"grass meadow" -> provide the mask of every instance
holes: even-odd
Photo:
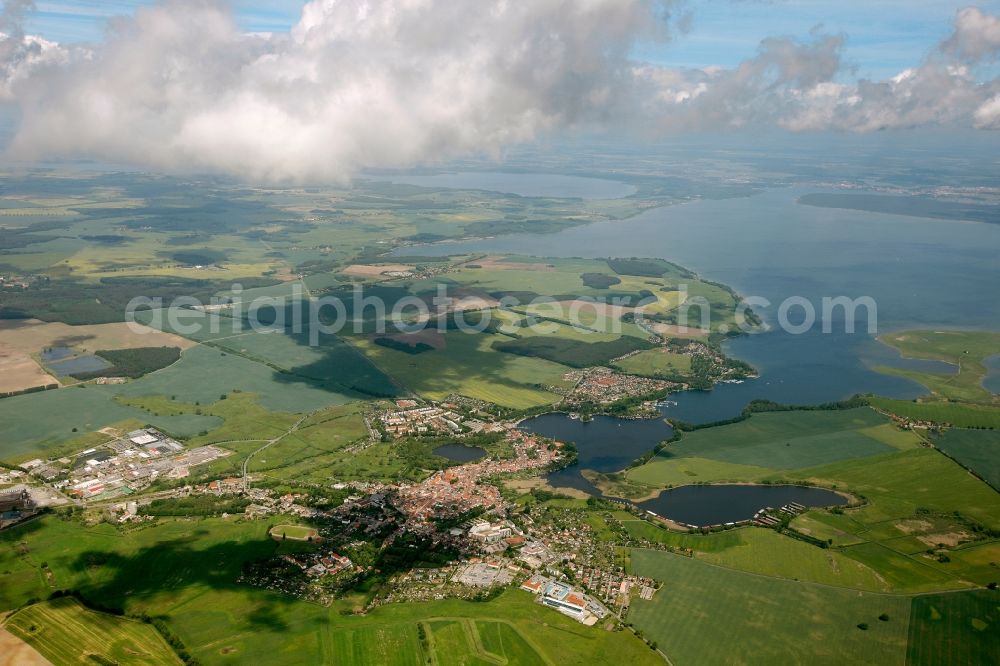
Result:
[[[4,625],[10,632],[23,639],[54,664],[93,663],[142,664],[153,666],[180,665],[181,661],[164,639],[151,624],[86,609],[77,600],[64,597],[26,607],[9,616]],[[102,663],[95,656],[108,660]]]

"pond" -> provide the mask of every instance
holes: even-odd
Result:
[[[40,357],[43,362],[47,363],[64,359],[69,358],[77,354],[75,350],[69,347],[63,346],[56,346],[45,349],[40,353]]]
[[[446,444],[433,449],[432,454],[443,457],[455,462],[470,462],[478,460],[486,456],[487,454],[486,450],[475,446],[468,446],[460,444]]]
[[[691,485],[664,491],[657,498],[636,504],[642,509],[651,511],[662,517],[684,524],[696,526],[718,525],[751,519],[759,510],[770,507],[775,509],[792,502],[809,507],[842,506],[848,503],[847,498],[835,492],[822,488],[788,485]]]
[[[579,473],[582,468],[602,472],[620,471],[637,458],[650,451],[661,442],[671,437],[673,429],[661,419],[624,419],[606,416],[596,416],[589,422],[572,418],[564,413],[549,413],[523,421],[519,426],[522,430],[561,441],[574,443],[578,452],[578,463],[549,474],[547,480],[553,487],[572,488],[600,496],[599,491]]]
[[[105,360],[97,356],[91,355],[85,355],[49,363],[48,368],[58,376],[63,377],[76,374],[103,370],[113,366]]]

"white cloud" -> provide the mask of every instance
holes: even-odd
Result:
[[[1000,130],[1000,93],[987,101],[977,108],[974,114],[974,123],[977,128],[986,129]]]
[[[756,56],[733,68],[673,69],[630,61],[631,50],[640,41],[666,38],[668,3],[640,0],[317,0],[306,5],[299,22],[289,33],[242,34],[226,6],[207,0],[169,0],[114,21],[102,43],[65,48],[23,35],[18,17],[27,2],[8,2],[0,22],[0,95],[20,109],[20,123],[9,151],[18,158],[84,157],[137,163],[164,170],[212,170],[258,180],[287,181],[344,180],[366,167],[402,166],[472,153],[496,153],[512,143],[530,141],[543,133],[581,125],[645,131],[778,125],[797,131],[831,128],[858,131],[939,123],[1000,129],[1000,82],[976,80],[969,67],[994,58],[1000,48],[997,19],[973,8],[958,12],[953,33],[925,61],[885,81],[851,81],[840,56],[845,36],[815,35],[808,41],[765,39]]]
[[[66,64],[32,66],[29,76],[8,76],[10,95],[21,109],[21,122],[10,150],[23,158],[84,156],[142,163],[165,169],[209,169],[269,180],[345,179],[363,167],[401,165],[473,152],[495,152],[512,142],[527,141],[546,130],[613,117],[630,92],[628,53],[636,40],[664,37],[664,25],[657,17],[661,4],[640,0],[429,1],[318,0],[305,6],[300,22],[287,34],[265,36],[240,34],[230,13],[216,2],[171,0],[114,22],[106,40]]]
[[[943,43],[943,49],[956,54],[959,58],[971,62],[976,62],[995,58],[1000,50],[1000,18],[985,14],[978,7],[968,7],[959,11],[956,18],[954,31],[950,38]]]

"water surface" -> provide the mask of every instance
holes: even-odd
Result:
[[[819,488],[789,485],[691,485],[664,491],[655,499],[639,503],[639,507],[680,523],[696,526],[717,525],[751,519],[760,510],[766,508],[778,508],[792,501],[808,507],[842,506],[848,502],[845,497],[829,490]]]
[[[821,314],[823,297],[871,297],[876,303],[875,333],[911,327],[1000,328],[1000,299],[982,298],[984,285],[1000,284],[1000,225],[943,220],[799,205],[795,198],[810,190],[791,187],[748,198],[703,201],[649,210],[629,220],[591,224],[548,235],[520,234],[490,239],[401,248],[404,254],[444,255],[465,252],[505,252],[564,257],[655,256],[678,262],[708,278],[732,286],[745,296],[764,297],[772,305],[755,308],[771,326],[771,332],[739,338],[724,345],[727,353],[750,362],[760,370],[760,379],[672,396],[679,404],[664,409],[665,416],[700,423],[733,417],[750,401],[758,398],[798,404],[814,404],[845,399],[857,393],[875,393],[908,400],[928,392],[916,382],[875,372],[872,366],[907,364],[895,351],[874,340],[863,315],[849,334],[842,311],[831,318],[832,332],[824,333],[819,324],[800,336],[784,332],[777,328],[777,307],[786,297],[802,296]]]
[[[56,346],[43,350],[40,354],[41,361],[48,363],[48,362],[57,361],[74,356],[77,352],[73,348],[62,346]]]
[[[484,449],[474,446],[470,446],[459,444],[446,444],[433,449],[432,454],[457,462],[471,462],[485,457],[487,453]]]
[[[57,376],[62,377],[82,373],[92,372],[106,369],[113,366],[105,360],[95,355],[85,355],[46,364]]]
[[[987,390],[996,394],[1000,394],[1000,354],[996,354],[985,359],[984,364],[987,369],[987,374],[982,383],[983,387]]]
[[[527,197],[596,199],[610,199],[623,198],[634,194],[637,190],[634,186],[613,180],[576,176],[533,173],[479,172],[456,172],[430,175],[396,175],[378,178],[396,183],[432,188],[441,188],[471,190],[485,190]]]
[[[554,487],[572,488],[596,495],[602,494],[580,474],[580,469],[589,469],[601,472],[619,471],[672,435],[672,428],[661,419],[624,419],[607,416],[597,416],[590,422],[571,418],[563,413],[549,413],[523,421],[520,425],[522,430],[561,441],[574,443],[578,452],[578,462],[574,465],[548,474],[547,481]]]

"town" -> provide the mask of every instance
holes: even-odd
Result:
[[[490,435],[494,452],[474,461],[450,465],[417,482],[390,483],[347,481],[287,492],[255,484],[252,476],[230,476],[185,484],[193,469],[232,454],[220,446],[185,447],[181,442],[150,426],[124,433],[105,428],[106,442],[58,458],[28,460],[17,470],[5,470],[5,482],[36,480],[45,485],[21,486],[0,496],[1,526],[30,518],[49,504],[68,503],[91,507],[108,520],[119,524],[153,522],[164,516],[215,514],[229,520],[293,520],[270,528],[269,533],[281,546],[273,558],[248,564],[238,580],[243,583],[327,605],[372,579],[379,581],[363,611],[394,601],[489,597],[514,586],[534,595],[538,603],[588,625],[610,616],[620,619],[634,594],[650,599],[657,584],[628,574],[610,549],[596,542],[588,525],[572,512],[534,512],[508,499],[504,483],[568,465],[576,459],[573,446],[519,430],[516,420],[502,420],[490,404],[451,395],[438,403],[408,398],[395,400],[390,409],[366,414],[368,444],[412,437],[446,436],[460,440],[475,435]],[[668,382],[628,376],[603,368],[572,372],[578,394],[605,402],[668,389]]]

